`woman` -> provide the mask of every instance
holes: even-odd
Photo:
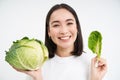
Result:
[[[65,4],[58,4],[54,6],[53,6],[48,13],[47,17],[46,18],[46,29],[45,44],[47,47],[49,51],[49,57],[50,59],[44,63],[44,65],[40,69],[33,71],[25,71],[17,70],[23,72],[29,75],[34,79],[32,80],[102,80],[106,72],[107,68],[106,61],[103,59],[101,57],[98,63],[97,67],[95,66],[97,62],[97,61],[96,57],[91,60],[91,64],[90,73],[89,72],[89,60],[86,53],[85,55],[83,52],[83,42],[82,35],[80,27],[80,24],[76,13],[69,5]]]

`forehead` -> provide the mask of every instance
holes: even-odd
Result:
[[[50,20],[50,22],[58,20],[59,22],[59,20],[64,21],[68,19],[72,19],[75,20],[75,19],[72,13],[67,10],[62,8],[62,9],[55,10],[51,15]]]

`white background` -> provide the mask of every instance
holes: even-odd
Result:
[[[0,80],[24,80],[26,76],[25,74],[16,71],[6,62],[5,61],[5,51],[7,51],[11,45],[13,41],[20,39],[25,36],[27,36],[30,38],[36,38],[43,41],[44,43],[44,38],[45,22],[45,18],[47,14],[47,13],[52,6],[57,3],[66,3],[72,6],[76,11],[78,15],[80,21],[83,34],[84,42],[84,49],[88,54],[92,54],[90,50],[88,49],[87,45],[87,41],[89,33],[94,30],[97,30],[101,32],[103,37],[102,57],[106,58],[108,63],[108,71],[105,77],[108,79],[106,80],[120,80],[120,61],[119,63],[120,57],[120,46],[120,19],[120,0],[73,0],[42,0],[44,1],[36,0],[0,0]]]

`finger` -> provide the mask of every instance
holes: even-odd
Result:
[[[96,67],[97,65],[97,56],[91,59],[91,65],[92,67]]]
[[[105,59],[101,58],[100,58],[98,62],[100,66],[101,65],[106,65],[107,63]]]
[[[101,58],[100,59],[98,63],[98,67],[101,67],[101,69],[106,70],[107,70],[107,63],[105,59]]]

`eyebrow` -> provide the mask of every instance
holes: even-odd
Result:
[[[59,23],[61,21],[55,20],[57,21],[53,21],[51,24],[55,23]],[[75,21],[72,19],[67,19],[66,22],[69,21]]]
[[[59,23],[60,22],[56,20],[56,21],[51,22],[51,24],[55,23]]]
[[[69,21],[75,21],[72,19],[67,19],[66,22]]]

